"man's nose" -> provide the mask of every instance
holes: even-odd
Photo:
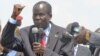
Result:
[[[40,20],[41,18],[40,14],[39,16],[38,14],[36,17],[37,20]]]

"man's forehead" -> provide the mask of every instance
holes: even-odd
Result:
[[[43,8],[44,6],[45,5],[41,4],[40,3],[39,8]]]
[[[42,11],[40,10],[44,11],[48,11],[48,7],[44,4],[39,4],[34,7],[34,11]]]
[[[34,5],[34,9],[37,9],[40,8],[38,9],[43,8],[48,8],[48,5],[44,3],[42,3]]]

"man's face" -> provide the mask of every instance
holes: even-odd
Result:
[[[33,10],[33,19],[35,26],[42,28],[44,28],[48,27],[49,21],[51,17],[48,13],[48,11],[46,7],[44,6],[42,7],[37,7],[34,9]]]

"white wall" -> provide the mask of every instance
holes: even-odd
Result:
[[[68,23],[76,21],[80,23],[80,25],[84,26],[89,29],[93,31],[99,27],[100,27],[100,15],[99,17],[100,13],[100,0],[45,0],[47,1],[52,5],[53,11],[53,16],[52,21],[56,24],[63,27],[66,27]],[[0,3],[0,18],[2,22],[1,21],[3,28],[4,26],[7,22],[11,15],[13,7],[14,4],[19,3],[26,5],[26,6],[21,14],[22,15],[24,19],[23,20],[22,26],[20,27],[22,27],[33,24],[32,19],[32,7],[34,4],[35,3],[41,0],[1,0]]]

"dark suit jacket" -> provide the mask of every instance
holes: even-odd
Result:
[[[89,42],[96,47],[100,47],[100,33],[92,32],[91,31],[91,36]]]
[[[31,45],[32,43],[31,44],[29,35],[30,31],[30,28],[31,26],[26,27],[21,29],[20,32],[20,37],[18,38],[14,37],[14,32],[16,27],[17,26],[8,22],[6,26],[3,31],[2,36],[2,42],[1,40],[2,45],[8,48],[13,49],[15,50],[24,52],[24,55],[27,56],[36,56],[34,52],[31,47],[33,46]],[[45,51],[43,55],[44,56],[61,56],[59,55],[64,56],[66,56],[68,54],[62,50],[61,49],[65,46],[66,42],[61,41],[62,37],[61,39],[62,35],[61,37],[62,33],[64,33],[66,30],[64,28],[57,26],[52,23],[51,22],[52,25],[51,30],[49,36],[49,37]],[[66,49],[67,48],[63,49],[66,50]]]
[[[70,43],[69,43],[63,48],[61,49],[68,54],[66,55],[68,56],[74,56],[74,51],[75,53],[74,48],[76,44],[73,39],[72,39]],[[89,48],[79,45],[78,44],[77,53],[76,51],[76,56],[91,56],[91,50],[90,52]],[[66,49],[65,50],[65,48],[66,48]]]

